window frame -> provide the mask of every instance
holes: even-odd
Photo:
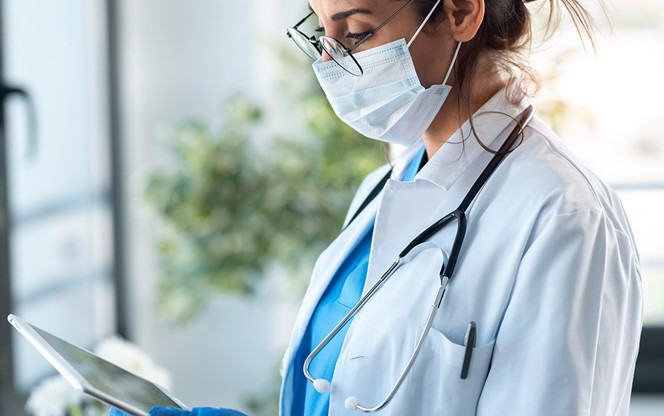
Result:
[[[637,393],[653,394],[654,393],[660,394],[664,393],[664,327],[651,325],[643,325],[639,347],[639,351],[636,362],[632,392]],[[644,191],[662,192],[664,189],[664,183],[657,182],[631,183],[614,184],[610,187],[617,192]]]
[[[9,212],[7,181],[7,149],[5,137],[5,131],[6,113],[4,103],[4,96],[0,101],[0,213],[4,213],[4,221],[0,221],[0,319],[11,313],[12,307],[12,292],[10,274],[10,248],[9,239],[11,222],[8,217]],[[12,329],[10,325],[0,323],[0,414],[20,414],[15,412],[21,408],[19,397],[15,394],[13,383],[14,378],[13,361]],[[0,0],[0,82],[4,82],[4,2]]]
[[[119,104],[120,98],[118,39],[118,26],[119,6],[115,0],[102,0],[99,4],[100,10],[105,13],[106,29],[106,57],[108,70],[106,84],[108,91],[109,141],[111,178],[110,189],[110,206],[113,225],[111,238],[113,239],[113,260],[111,273],[115,297],[115,332],[122,337],[127,338],[126,296],[124,283],[125,279],[125,259],[123,253],[124,222],[123,209],[123,192],[121,170],[121,132]],[[5,137],[6,115],[4,101],[0,99],[0,213],[6,213],[0,224],[0,319],[13,312],[14,300],[12,296],[11,277],[11,247],[10,243],[12,222],[10,218],[9,204],[7,146]],[[14,361],[15,354],[13,346],[14,330],[8,323],[0,324],[0,414],[24,415],[27,394],[19,391],[15,386]],[[5,50],[4,25],[4,1],[0,0],[0,84],[4,79]]]
[[[640,349],[636,364],[633,388],[633,392],[640,393],[664,393],[664,327],[652,327],[648,326],[643,328],[640,345]]]

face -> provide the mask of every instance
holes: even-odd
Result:
[[[403,5],[406,0],[310,0],[310,5],[317,17],[325,35],[336,39],[349,48],[368,32],[373,30],[387,19]],[[409,49],[420,81],[424,87],[442,83],[452,58],[454,46],[454,40],[444,21],[434,24],[428,24]],[[425,19],[407,6],[397,17],[379,30],[369,39],[352,52],[356,55],[362,51],[404,38],[408,43]],[[322,60],[330,60],[329,56],[324,53]],[[443,8],[443,1],[438,7]]]

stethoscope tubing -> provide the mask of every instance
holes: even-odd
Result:
[[[453,275],[467,228],[465,213],[476,196],[486,183],[491,175],[506,156],[517,139],[531,120],[534,114],[534,109],[532,105],[526,108],[517,118],[517,125],[512,131],[501,147],[484,169],[467,194],[459,207],[431,225],[411,241],[399,255],[397,259],[371,288],[306,358],[303,367],[303,371],[306,378],[315,385],[316,379],[309,373],[309,367],[312,361],[318,354],[365,305],[395,272],[414,248],[427,241],[448,224],[456,220],[458,224],[451,252],[448,261],[443,264],[440,273],[441,284],[438,290],[427,319],[424,329],[417,342],[415,349],[397,382],[383,401],[375,407],[366,407],[354,403],[354,408],[366,413],[379,411],[389,404],[396,394],[412,368],[421,350],[425,340],[432,326],[437,312],[440,308],[449,283]]]
[[[358,302],[308,356],[305,360],[304,365],[304,371],[305,377],[310,381],[314,383],[315,379],[308,370],[310,364],[313,359],[329,342],[354,316],[373,296],[387,279],[394,273],[401,263],[401,257],[395,262],[394,262],[382,276]]]
[[[366,413],[376,412],[381,410],[387,406],[392,400],[410,372],[423,346],[425,340],[430,330],[445,293],[447,289],[448,278],[444,277],[433,303],[424,329],[417,342],[415,349],[410,358],[405,368],[400,377],[386,398],[377,406],[370,408],[366,408],[360,405],[356,405],[356,409]]]

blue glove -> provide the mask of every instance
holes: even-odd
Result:
[[[243,413],[236,410],[217,408],[219,409],[211,408],[205,408],[201,407],[195,408],[189,411],[167,407],[161,407],[155,406],[150,411],[150,416],[248,416]],[[130,416],[125,413],[115,408],[111,408],[108,416]]]
[[[189,411],[167,407],[153,407],[150,411],[150,416],[248,416],[243,413],[236,410],[220,408],[197,407]]]

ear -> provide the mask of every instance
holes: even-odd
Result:
[[[446,17],[451,33],[456,41],[461,42],[469,42],[476,34],[483,21],[485,9],[485,4],[484,0],[444,0]]]

